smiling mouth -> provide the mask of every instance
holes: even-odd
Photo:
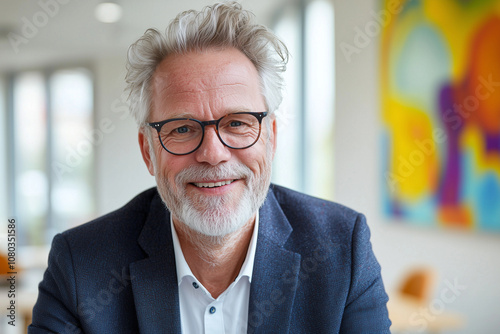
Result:
[[[200,182],[197,182],[191,183],[197,187],[202,188],[214,188],[223,186],[228,185],[235,181],[236,180],[226,180],[228,181],[212,182],[208,182],[204,183]]]

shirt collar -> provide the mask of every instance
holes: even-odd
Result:
[[[172,235],[175,257],[177,276],[178,285],[180,285],[184,277],[191,277],[196,280],[196,279],[188,265],[183,254],[178,237],[175,228],[173,224],[173,219],[171,214],[170,216],[170,220]],[[255,221],[254,228],[247,253],[246,257],[239,274],[235,281],[237,281],[244,276],[248,277],[250,283],[252,279],[253,268],[256,250],[259,222],[259,213],[257,210]]]

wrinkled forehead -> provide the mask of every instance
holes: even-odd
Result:
[[[254,83],[259,81],[258,73],[253,63],[239,50],[232,48],[226,49],[210,49],[200,52],[193,51],[183,54],[172,54],[165,58],[158,66],[153,76],[153,84],[164,87],[183,88],[189,88],[198,85],[214,85],[218,84],[222,85],[232,83]]]
[[[214,107],[219,108],[230,103],[235,108],[241,107],[249,110],[256,109],[264,112],[265,104],[261,106],[264,100],[261,94],[259,77],[254,65],[243,53],[235,49],[226,49],[224,50],[211,50],[203,52],[191,52],[184,54],[177,54],[169,56],[163,60],[155,71],[152,82],[152,107],[156,106],[164,110],[174,105],[178,109],[191,105],[210,104]]]

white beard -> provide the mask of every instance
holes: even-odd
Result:
[[[194,231],[203,235],[220,239],[241,229],[256,213],[266,198],[271,178],[271,163],[272,155],[268,147],[266,163],[262,172],[262,176],[258,179],[247,166],[241,163],[224,163],[216,166],[194,165],[182,170],[175,178],[175,185],[170,185],[167,180],[156,174],[156,180],[160,196],[172,214],[181,222]],[[227,195],[221,196],[205,196],[198,194],[193,197],[187,196],[185,185],[189,180],[220,180],[222,179],[242,179],[246,183],[240,198],[232,198]]]

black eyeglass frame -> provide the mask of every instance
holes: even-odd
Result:
[[[205,121],[201,121],[193,118],[175,118],[157,122],[145,123],[149,126],[157,130],[159,140],[163,148],[168,152],[174,155],[186,155],[190,154],[194,152],[200,147],[203,142],[205,134],[205,126],[214,125],[217,135],[219,139],[223,145],[232,149],[245,149],[250,147],[254,145],[260,138],[262,125],[262,120],[270,113],[267,111],[263,112],[238,112],[227,114],[220,118],[216,120]],[[178,121],[180,120],[185,120],[194,121],[201,125],[202,129],[202,135],[199,144],[192,150],[186,153],[176,153],[172,152],[165,147],[161,138],[160,133],[162,126],[167,123],[174,121]],[[219,133],[219,124],[221,120],[228,116],[239,114],[247,114],[256,117],[259,123],[259,132],[254,142],[251,143],[251,144],[241,148],[233,147],[224,142]]]

